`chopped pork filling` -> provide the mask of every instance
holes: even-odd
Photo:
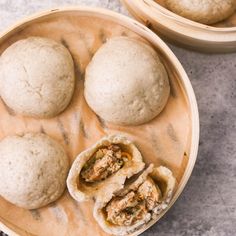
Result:
[[[107,215],[107,219],[110,223],[121,226],[129,226],[144,218],[146,214],[154,208],[158,203],[160,199],[161,195],[160,191],[152,179],[149,176],[146,181],[142,184],[139,187],[136,191],[131,191],[123,197],[118,196],[113,198],[108,204],[105,209]]]
[[[81,177],[87,182],[92,183],[104,180],[105,179],[113,174],[123,167],[125,161],[125,157],[124,157],[120,147],[117,145],[112,144],[107,147],[98,149],[96,152],[85,165],[82,169],[81,173]]]

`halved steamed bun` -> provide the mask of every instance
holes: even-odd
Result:
[[[67,180],[67,187],[72,197],[79,202],[95,198],[101,193],[106,192],[106,193],[110,192],[111,193],[123,187],[126,179],[131,177],[141,171],[145,165],[140,152],[134,144],[124,136],[119,134],[113,135],[106,136],[101,139],[90,148],[80,153],[76,158],[70,170]]]
[[[103,229],[106,232],[113,235],[127,235],[133,233],[143,227],[151,220],[156,218],[162,211],[166,209],[172,197],[176,185],[176,181],[170,170],[163,166],[155,167],[151,164],[135,181],[130,184],[125,185],[121,190],[112,193],[108,192],[102,192],[97,199],[95,205],[93,214],[96,220]]]

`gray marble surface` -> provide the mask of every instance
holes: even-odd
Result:
[[[236,235],[236,54],[203,54],[182,49],[172,45],[169,45],[184,67],[190,78],[195,91],[199,107],[201,128],[200,143],[198,159],[190,181],[179,199],[171,209],[158,223],[143,234],[143,236],[173,236],[232,236]],[[0,0],[0,32],[17,20],[32,13],[53,7],[79,4],[109,8],[124,14],[128,14],[126,10],[122,7],[118,0],[29,0]]]

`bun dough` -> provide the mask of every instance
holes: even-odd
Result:
[[[69,166],[67,155],[61,146],[51,138],[44,134],[27,133],[23,136],[9,136],[3,139],[0,143],[0,195],[7,200],[16,205],[28,209],[35,209],[46,205],[58,199],[62,194],[66,185],[66,177],[68,172]]]
[[[148,45],[135,39],[126,37],[118,37],[110,40],[97,51],[86,70],[85,89],[85,98],[92,110],[106,121],[116,124],[123,125],[138,125],[147,122],[151,120],[160,113],[166,104],[169,94],[170,88],[167,73],[155,50]]]
[[[35,117],[46,118],[55,116],[64,110],[71,100],[73,94],[75,81],[74,74],[74,67],[72,58],[68,50],[62,45],[50,39],[37,37],[31,37],[16,42],[6,49],[0,57],[0,90],[1,96],[5,103],[16,112],[26,115]]]
[[[236,1],[234,0],[180,0],[166,0],[166,7],[170,10],[177,14],[187,18],[191,20],[199,22],[205,24],[213,24],[223,20],[229,17],[235,11]]]

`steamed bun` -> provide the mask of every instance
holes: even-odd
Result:
[[[61,196],[65,189],[66,183],[66,179],[69,167],[68,158],[63,148],[55,141],[47,135],[39,133],[28,133],[23,136],[8,136],[0,142],[0,196],[12,203],[23,208],[30,209],[38,208],[46,205],[56,200]]]
[[[96,53],[87,68],[85,78],[85,97],[88,104],[94,112],[106,121],[120,125],[137,125],[142,124],[151,120],[161,112],[166,104],[169,96],[170,89],[168,76],[164,66],[160,60],[157,53],[152,47],[141,41],[132,38],[124,37],[117,37],[110,40],[101,47]]]
[[[236,5],[236,1],[234,0],[179,0],[166,0],[165,2],[168,9],[174,12],[175,13],[194,21],[196,21],[205,24],[213,24],[221,21],[227,18],[231,15],[232,15],[235,10]]]
[[[74,74],[74,66],[72,58],[68,50],[62,45],[50,39],[38,37],[31,37],[17,41],[5,50],[0,57],[0,94],[5,103],[16,112],[24,115],[42,118],[47,118],[55,116],[64,110],[68,106],[73,94],[75,81]]]

